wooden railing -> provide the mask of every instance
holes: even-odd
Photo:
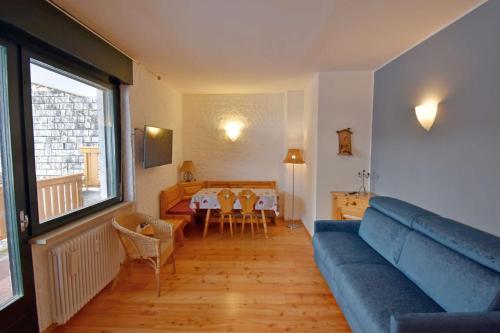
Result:
[[[99,153],[100,155],[99,147],[83,147],[79,150],[84,156],[84,176],[83,185],[89,187],[100,187],[99,170]]]
[[[83,179],[83,173],[50,178],[37,181],[38,207],[39,215],[39,219],[41,223],[58,216],[63,215],[79,208],[83,205],[82,187]],[[0,184],[0,239],[4,239],[7,237],[4,202],[4,193],[3,188]]]
[[[62,215],[79,208],[83,205],[82,187],[83,179],[83,174],[75,174],[65,176],[50,178],[37,181],[37,184],[39,219],[41,223],[55,217]]]

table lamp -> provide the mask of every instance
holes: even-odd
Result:
[[[300,224],[294,222],[294,168],[295,164],[304,164],[305,162],[302,156],[301,150],[299,149],[294,148],[292,149],[288,149],[288,151],[283,162],[287,164],[292,164],[292,217],[291,222],[287,225],[291,229],[295,229],[300,227]]]
[[[180,170],[183,174],[183,180],[186,182],[191,182],[193,179],[193,173],[195,169],[192,161],[184,161],[180,169]]]

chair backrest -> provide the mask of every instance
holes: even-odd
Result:
[[[114,220],[119,226],[127,229],[131,231],[135,232],[137,225],[141,224],[142,223],[148,223],[151,218],[150,216],[140,213],[134,212],[131,212],[123,214],[117,216]]]
[[[252,190],[248,189],[244,189],[238,193],[238,199],[241,205],[241,212],[244,214],[250,214],[254,211],[254,207],[257,200],[257,196],[256,195]]]
[[[220,207],[220,211],[223,213],[229,213],[232,211],[233,207],[236,197],[234,193],[231,190],[227,189],[223,189],[217,193],[217,199],[219,203]]]
[[[158,251],[156,247],[155,238],[151,237],[148,237],[136,232],[137,225],[144,223],[151,223],[155,218],[145,214],[134,212],[126,213],[113,218],[112,223],[113,227],[117,230],[119,237],[127,256],[132,259],[145,257],[158,256]]]

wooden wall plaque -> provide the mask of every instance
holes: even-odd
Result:
[[[352,149],[351,138],[352,132],[349,127],[345,129],[339,130],[337,131],[338,137],[338,155],[342,155],[351,156],[352,154]]]

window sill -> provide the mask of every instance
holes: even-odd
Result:
[[[113,215],[122,210],[130,210],[134,207],[134,202],[123,202],[98,212],[87,216],[74,222],[30,239],[30,244],[35,245],[49,245],[54,244],[71,235],[81,232],[112,218]]]

